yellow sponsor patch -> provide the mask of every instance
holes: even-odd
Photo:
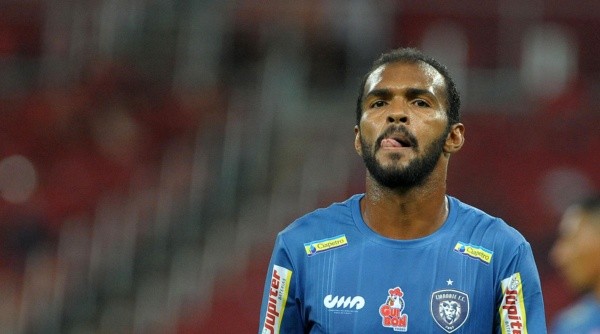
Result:
[[[520,275],[520,273],[516,273],[501,281],[501,286],[503,298],[499,309],[500,317],[500,326],[503,334],[527,334],[525,303],[523,293],[523,287]]]
[[[308,256],[312,256],[321,252],[322,252],[338,248],[347,245],[348,243],[346,236],[343,234],[334,237],[310,242],[304,244],[305,250]]]
[[[284,312],[288,296],[290,282],[292,274],[292,271],[284,267],[274,265],[273,268],[269,293],[269,297],[267,307],[264,324],[263,322],[261,334],[276,334],[280,333],[280,327]]]
[[[454,247],[454,251],[480,261],[486,264],[488,264],[492,261],[493,251],[487,249],[483,247],[462,242],[459,241]]]

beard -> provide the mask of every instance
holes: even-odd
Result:
[[[408,189],[422,185],[433,171],[441,156],[449,129],[446,130],[441,136],[437,138],[423,150],[423,154],[409,162],[407,166],[396,166],[384,167],[375,157],[375,153],[379,150],[381,141],[389,134],[396,132],[401,132],[408,138],[411,143],[411,147],[418,153],[420,152],[418,142],[414,136],[403,126],[392,126],[383,134],[377,139],[375,149],[361,138],[361,146],[363,154],[363,159],[367,169],[373,178],[382,186],[392,189]],[[398,161],[403,156],[398,153],[393,153],[390,158],[394,161]]]

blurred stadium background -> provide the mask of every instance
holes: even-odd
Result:
[[[449,193],[501,217],[520,230],[532,242],[543,282],[548,320],[574,298],[547,259],[561,212],[569,201],[600,186],[600,5],[594,1],[520,0],[401,1],[317,0],[293,1],[0,0],[0,333],[255,333],[263,281],[275,233],[303,213],[363,190],[364,168],[353,150],[354,103],[360,79],[376,56],[395,46],[417,46],[448,64],[463,93],[467,143],[462,151],[451,159],[449,175]]]

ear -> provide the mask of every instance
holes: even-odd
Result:
[[[451,129],[447,136],[446,141],[444,147],[444,153],[448,154],[452,154],[460,150],[464,143],[465,138],[464,136],[465,126],[461,123],[456,123],[451,126]]]
[[[358,125],[355,125],[354,129],[355,135],[355,139],[354,143],[355,149],[358,154],[358,155],[362,157],[362,151],[361,138],[360,129]]]

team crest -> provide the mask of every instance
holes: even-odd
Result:
[[[382,318],[382,324],[384,327],[391,328],[395,331],[406,332],[408,323],[408,315],[401,312],[404,310],[405,304],[403,297],[403,291],[398,287],[388,290],[389,295],[385,303],[380,306],[379,311],[380,315]]]
[[[431,313],[436,323],[449,334],[455,331],[463,325],[467,319],[470,309],[468,295],[460,291],[447,289],[449,290],[440,290],[433,293],[431,300]]]

